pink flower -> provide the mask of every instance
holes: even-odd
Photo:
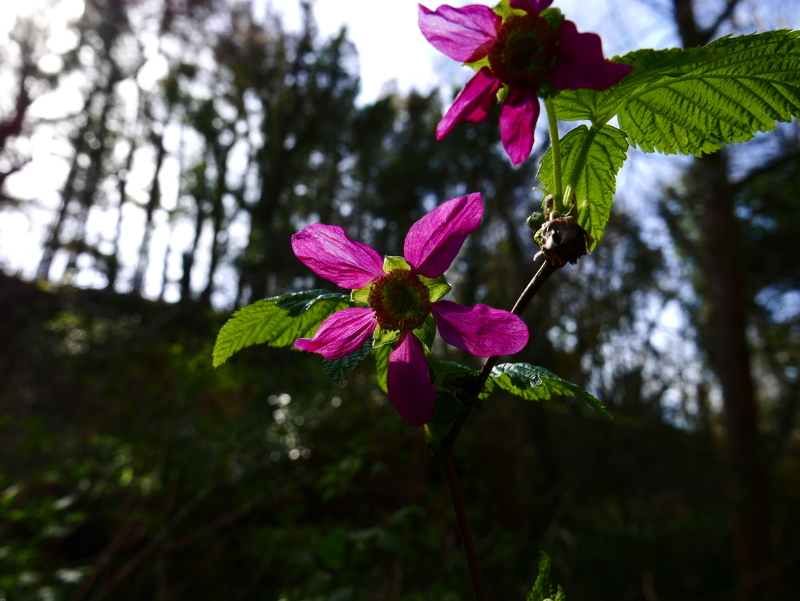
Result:
[[[390,401],[405,420],[418,427],[426,423],[432,418],[436,394],[431,382],[424,350],[414,333],[431,313],[439,332],[446,342],[477,356],[486,357],[517,353],[528,341],[527,327],[517,315],[480,304],[471,308],[441,299],[450,289],[441,276],[454,260],[467,236],[479,226],[483,212],[481,193],[448,200],[411,226],[404,243],[404,259],[389,257],[384,262],[375,250],[351,239],[337,226],[314,224],[293,235],[292,246],[295,255],[318,275],[344,288],[354,290],[352,297],[368,306],[344,309],[334,313],[322,323],[312,339],[302,338],[295,342],[296,348],[317,353],[330,360],[340,359],[360,349],[372,334],[384,341],[394,338],[398,341],[389,358],[387,383]]]
[[[466,121],[478,124],[488,118],[488,110],[502,88],[505,95],[500,118],[501,138],[505,149],[514,166],[524,162],[530,154],[534,140],[534,133],[540,110],[537,96],[555,90],[586,88],[603,90],[617,83],[630,72],[632,66],[606,61],[603,56],[601,40],[596,34],[578,32],[574,22],[568,21],[555,25],[562,19],[557,11],[549,20],[540,14],[553,0],[510,0],[510,6],[527,14],[502,17],[488,6],[474,5],[458,8],[442,5],[435,12],[419,5],[419,25],[424,36],[439,50],[451,58],[480,68],[474,77],[467,83],[437,127],[437,139],[441,140],[456,124]]]

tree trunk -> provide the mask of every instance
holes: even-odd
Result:
[[[692,168],[695,176],[692,180],[698,189],[693,191],[700,203],[702,214],[699,225],[702,233],[701,247],[708,313],[704,343],[714,371],[721,385],[729,466],[728,493],[731,510],[734,550],[744,598],[750,601],[767,599],[777,586],[777,571],[771,545],[771,517],[768,480],[759,447],[758,412],[746,333],[747,308],[753,301],[746,297],[742,252],[739,241],[739,230],[734,211],[733,193],[728,174],[728,158],[724,150],[696,160]],[[693,0],[674,0],[675,18],[684,47],[706,45],[714,36],[717,28],[732,12],[739,0],[728,0],[711,30],[702,30],[695,20]]]
[[[758,414],[749,351],[746,338],[746,297],[738,229],[727,174],[727,157],[723,152],[698,159],[698,184],[701,188],[704,271],[707,287],[708,318],[706,342],[712,366],[721,385],[730,466],[729,491],[733,522],[734,547],[746,598],[754,600],[763,599],[774,585],[775,569],[770,540],[771,521],[768,482],[759,449]]]

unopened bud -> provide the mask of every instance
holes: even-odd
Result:
[[[551,212],[535,237],[543,252],[553,266],[563,267],[567,262],[575,264],[579,258],[587,254],[587,246],[592,245],[592,238],[577,222],[573,216],[560,217],[557,212]]]

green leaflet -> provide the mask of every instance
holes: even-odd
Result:
[[[452,376],[456,376],[468,374],[477,375],[477,371],[453,361],[447,361],[429,360],[429,366],[432,376],[433,383],[437,385],[443,384]]]
[[[447,282],[444,276],[433,279],[427,278],[423,276],[418,276],[422,282],[428,289],[431,303],[434,303],[441,299],[449,293],[452,288]]]
[[[439,386],[435,386],[436,394],[435,406],[432,418],[428,423],[424,425],[424,431],[426,439],[432,447],[438,448],[451,429],[453,423],[466,409],[453,392],[446,388]]]
[[[490,392],[495,386],[512,393],[526,400],[549,400],[555,395],[559,395],[582,399],[590,405],[611,419],[610,414],[598,399],[580,387],[559,377],[546,369],[525,363],[504,363],[494,367],[486,384],[485,391]]]
[[[428,354],[432,352],[433,344],[435,340],[436,332],[436,325],[432,314],[429,314],[421,327],[413,330],[413,333],[423,346],[424,351]]]
[[[388,364],[389,358],[393,349],[390,344],[385,344],[376,350],[374,355],[375,357],[377,382],[378,386],[383,392],[388,394],[387,380],[388,372]]]
[[[349,296],[341,293],[335,293],[320,289],[315,289],[284,295],[277,298],[276,305],[282,309],[288,311],[289,317],[296,317],[309,309],[312,305],[321,300],[330,299],[347,299]]]
[[[313,290],[261,300],[239,310],[225,323],[217,337],[213,351],[212,360],[215,367],[222,365],[231,356],[243,348],[257,344],[266,344],[276,347],[284,347],[291,346],[297,338],[313,336],[320,324],[333,312],[352,306],[347,295],[319,290]]]
[[[346,379],[348,374],[364,359],[369,355],[372,349],[372,340],[368,338],[362,348],[348,356],[335,360],[331,360],[323,359],[323,371],[330,379],[333,385],[338,387],[342,385]]]
[[[373,349],[377,349],[394,342],[399,338],[399,331],[388,331],[384,330],[378,325],[377,325],[373,334]]]
[[[444,386],[453,380],[469,375],[477,375],[476,371],[455,362],[430,360],[428,363],[436,393],[436,403],[431,421],[425,425],[424,429],[426,438],[429,444],[435,448],[439,447],[443,438],[447,435],[458,416],[465,412],[466,408],[457,397],[454,392]]]
[[[408,263],[403,257],[393,256],[385,256],[384,259],[383,269],[385,273],[389,273],[391,271],[396,269],[409,270],[412,268]]]
[[[718,150],[725,144],[750,140],[756,132],[773,130],[777,121],[788,121],[800,115],[800,32],[783,30],[743,36],[722,38],[702,48],[637,51],[615,60],[633,65],[635,69],[621,83],[601,92],[586,89],[562,92],[554,99],[559,118],[570,120],[588,119],[597,124],[604,124],[616,115],[631,144],[647,152],[692,154],[698,156]]]
[[[539,565],[539,572],[534,585],[527,598],[527,601],[565,601],[566,597],[560,585],[555,587],[550,580],[550,573],[551,565],[549,556],[543,551],[541,551],[541,557]]]
[[[608,125],[590,129],[582,125],[567,133],[560,141],[562,161],[562,189],[566,190],[568,184],[579,160],[583,162],[582,156],[585,152],[585,164],[572,190],[578,209],[577,216],[579,224],[594,238],[594,245],[600,239],[607,224],[616,187],[616,176],[625,161],[628,144],[625,134],[618,129]],[[554,193],[555,189],[552,154],[552,148],[546,154],[540,163],[538,177],[546,193]]]
[[[436,402],[433,415],[431,422],[436,424],[447,425],[447,430],[449,430],[449,426],[458,416],[466,411],[465,407],[457,398],[453,392],[444,387],[436,386]]]

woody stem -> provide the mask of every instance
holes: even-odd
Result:
[[[467,562],[475,601],[485,601],[486,597],[479,565],[477,551],[472,535],[460,486],[450,453],[442,454],[437,453],[436,456],[446,483],[455,514],[458,530]]]

